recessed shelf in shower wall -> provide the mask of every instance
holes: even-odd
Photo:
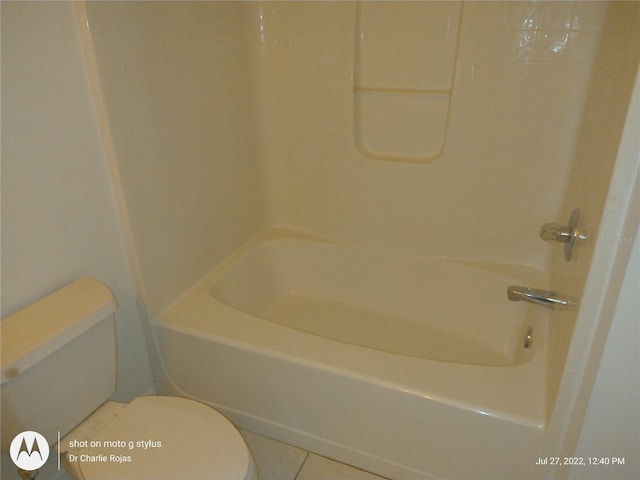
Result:
[[[354,132],[356,145],[364,155],[373,158],[402,161],[425,162],[435,159],[443,149],[446,135],[457,49],[461,10],[461,2],[361,2],[357,8],[354,73]]]

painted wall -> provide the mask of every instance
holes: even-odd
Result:
[[[108,172],[100,142],[72,5],[65,2],[2,2],[2,230],[1,234],[2,316],[7,316],[83,275],[92,275],[112,287],[120,306],[117,313],[118,349],[118,377],[116,398],[126,400],[152,388],[152,378],[135,301],[136,297],[130,272]]]
[[[589,468],[576,466],[571,469],[569,479],[583,480],[607,478],[612,479],[627,479],[640,478],[640,460],[637,453],[640,449],[640,361],[638,353],[640,349],[640,333],[638,320],[640,311],[640,299],[638,295],[640,288],[640,229],[633,238],[620,239],[624,241],[633,242],[633,248],[611,326],[578,442],[575,455],[587,458],[591,457],[607,459],[615,464]],[[615,459],[624,459],[624,465]]]

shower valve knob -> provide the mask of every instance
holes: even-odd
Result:
[[[555,223],[546,223],[541,227],[540,234],[541,239],[547,241],[557,241],[565,243],[570,241],[572,236],[572,232],[570,227],[566,225],[562,225]]]
[[[576,249],[579,242],[588,239],[588,235],[579,230],[578,226],[580,221],[580,210],[577,208],[572,211],[568,226],[555,223],[546,223],[541,227],[540,234],[541,239],[547,241],[555,241],[564,243],[564,256],[566,261],[570,261],[574,258]]]

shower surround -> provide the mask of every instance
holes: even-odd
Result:
[[[353,333],[350,340],[273,322],[281,317],[253,308],[243,299],[262,298],[292,264],[298,272],[297,282],[318,277],[326,288],[314,298],[336,303],[338,292],[330,277],[351,278],[355,289],[339,300],[379,318],[375,300],[397,291],[396,303],[418,281],[426,291],[450,274],[441,265],[477,267],[537,288],[552,288],[580,298],[586,281],[638,63],[638,2],[88,2],[77,6],[104,140],[130,238],[131,258],[149,323],[160,390],[193,396],[224,409],[237,423],[393,477],[523,476],[542,450],[552,418],[579,309],[551,312],[520,303],[496,310],[521,309],[507,344],[522,350],[523,327],[534,326],[532,350],[515,361],[474,362],[455,356],[381,351]],[[573,263],[563,262],[561,247],[540,241],[537,230],[546,222],[562,222],[577,205],[584,212],[582,229],[592,236]],[[459,456],[436,454],[456,443],[462,450],[483,452],[463,466]],[[491,329],[491,313],[478,307],[477,321]],[[299,395],[296,409],[289,411],[283,393]],[[219,280],[225,268],[238,278],[230,284]],[[486,442],[502,432],[503,448]],[[354,301],[358,285],[374,285]],[[369,275],[389,280],[383,285],[366,281]],[[505,302],[508,281],[494,302]],[[483,333],[463,327],[462,338]],[[278,255],[262,255],[274,241]],[[307,293],[294,281],[290,294]],[[462,304],[473,282],[458,294]],[[242,268],[246,255],[259,260]],[[447,312],[446,304],[438,304],[432,311]],[[419,317],[430,320],[428,305]]]

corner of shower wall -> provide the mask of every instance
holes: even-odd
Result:
[[[589,8],[606,8],[599,46],[592,71],[568,185],[559,218],[548,220],[566,224],[572,209],[580,208],[582,219],[579,227],[591,237],[580,247],[574,260],[566,263],[560,244],[549,244],[549,284],[551,288],[579,298],[583,296],[585,285],[590,271],[597,260],[594,256],[598,235],[601,229],[605,201],[616,186],[611,183],[614,170],[623,160],[618,156],[622,133],[640,58],[640,40],[637,35],[640,22],[640,11],[638,2],[618,2],[602,3],[598,2]],[[547,389],[547,401],[549,416],[554,408],[561,379],[566,369],[566,361],[575,325],[582,314],[581,308],[571,311],[553,311],[550,318],[550,353]]]
[[[255,154],[261,178],[262,225],[258,234],[263,231],[288,226],[288,222],[284,213],[287,209],[282,207],[286,201],[282,184],[283,166],[281,155],[286,149],[278,129],[279,106],[275,99],[274,86],[275,80],[271,74],[273,53],[271,47],[277,43],[271,24],[272,17],[277,16],[279,11],[278,3],[269,1],[259,0],[258,1],[242,2],[243,31],[242,36],[247,62],[246,72],[249,80],[249,96],[248,100],[252,110],[252,133],[256,147]]]
[[[90,30],[85,1],[78,1],[73,4],[80,42],[85,63],[88,83],[96,115],[98,132],[104,153],[121,229],[123,236],[129,264],[136,292],[139,296],[144,297],[144,285],[142,281],[139,263],[128,213],[118,165],[116,158],[106,105],[97,66],[94,45]]]

